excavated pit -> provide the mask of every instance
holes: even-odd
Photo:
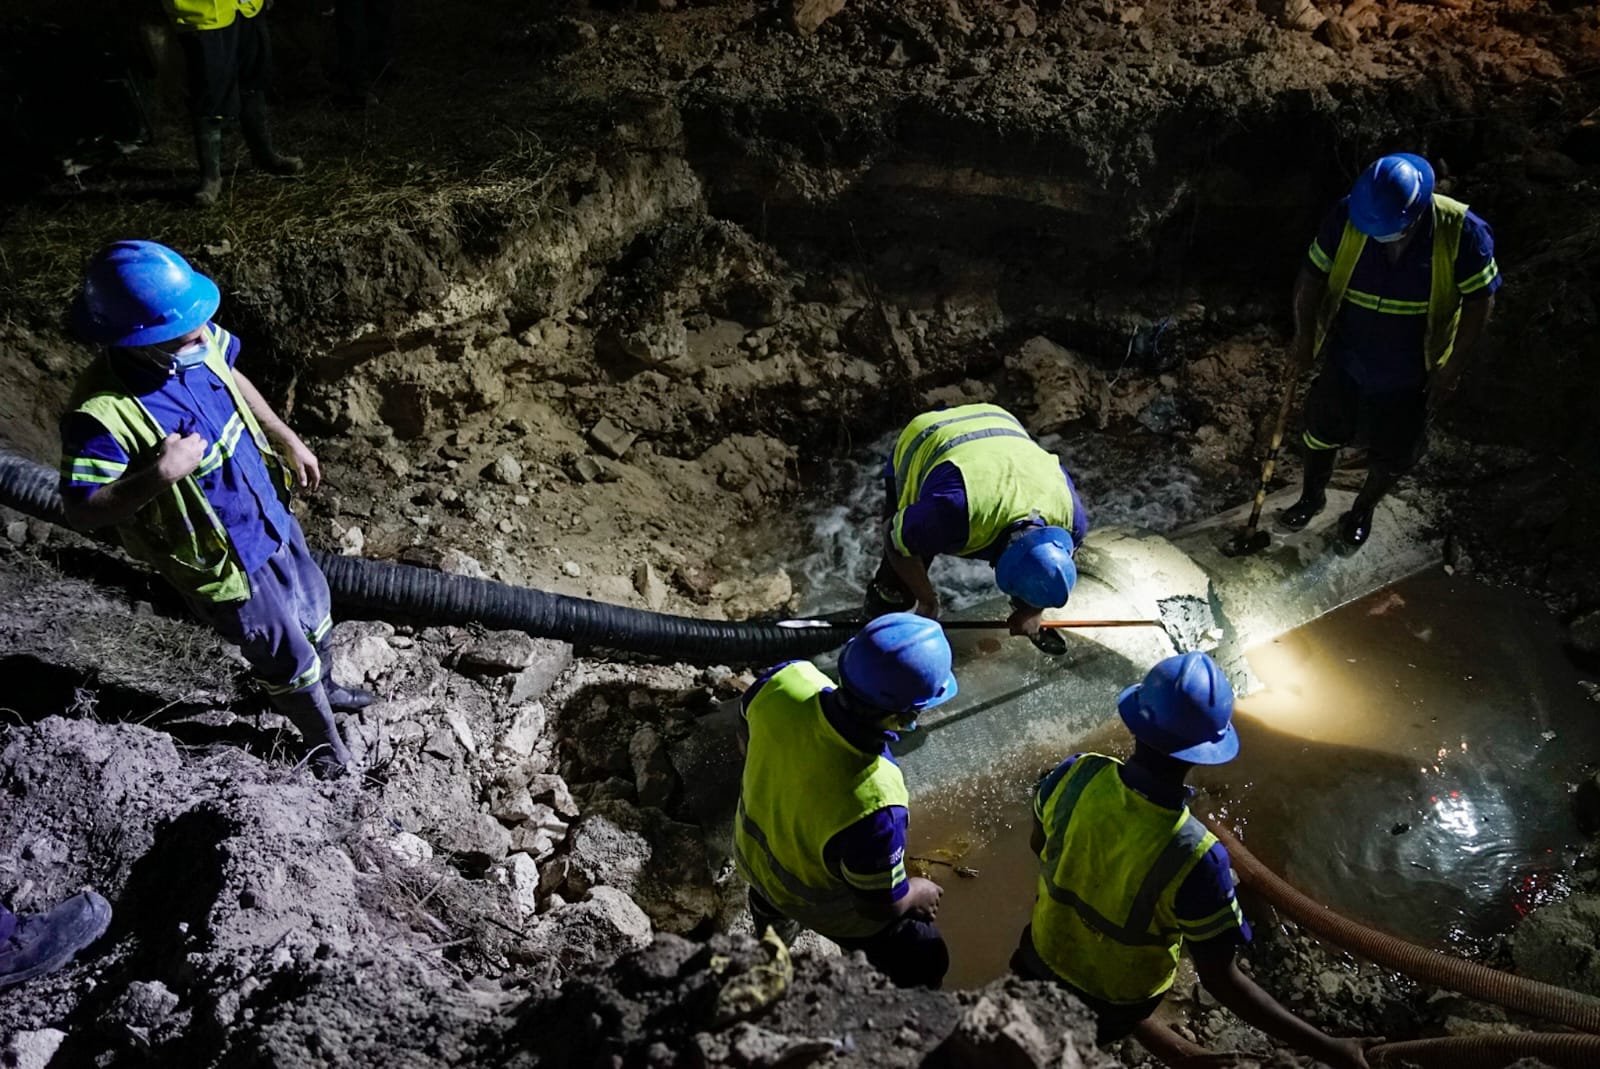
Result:
[[[1572,4],[1365,5],[1351,50],[1284,26],[1275,5],[868,3],[799,38],[770,11],[718,4],[662,12],[498,9],[478,24],[416,11],[410,71],[377,112],[350,118],[321,108],[315,20],[283,12],[283,132],[317,161],[307,183],[280,187],[239,167],[232,208],[197,214],[150,197],[151,184],[186,167],[178,111],[160,112],[142,164],[112,163],[21,197],[6,224],[0,437],[47,463],[68,382],[90,355],[61,334],[57,316],[83,255],[107,237],[135,231],[175,243],[218,279],[250,368],[323,457],[329,485],[301,510],[313,544],[653,609],[739,618],[845,607],[870,569],[877,491],[857,473],[901,420],[930,405],[997,399],[1073,465],[1097,522],[1176,533],[1247,499],[1274,397],[1292,276],[1319,219],[1362,159],[1401,146],[1444,160],[1454,191],[1495,224],[1509,283],[1493,328],[1398,512],[1427,549],[1453,566],[1451,625],[1543,610],[1471,591],[1470,572],[1531,587],[1568,620],[1600,607],[1592,528],[1600,513],[1592,209],[1600,22]],[[742,892],[716,853],[729,777],[701,775],[706,726],[758,665],[652,667],[425,621],[342,621],[336,671],[377,687],[383,702],[349,725],[352,747],[380,770],[359,789],[314,786],[293,770],[290,736],[243,699],[242,674],[100,550],[6,514],[0,664],[20,708],[0,729],[0,891],[26,910],[92,881],[123,918],[91,960],[0,1004],[0,1036],[64,1031],[55,1064],[400,1065],[755,1065],[808,1057],[840,1064],[915,1065],[943,1044],[956,1065],[995,1064],[981,1021],[1026,1015],[1098,1067],[1073,1006],[1031,984],[955,996],[883,993],[863,966],[801,947],[791,993],[739,1025],[708,1011],[731,977],[759,976],[765,952],[737,936]],[[981,876],[949,884],[958,986],[998,975],[1031,889],[1013,835],[1027,776],[1087,737],[1113,695],[1162,650],[1150,642],[1045,667],[963,643],[976,704],[906,757],[907,771],[986,807],[983,819],[918,798],[917,852],[954,851]],[[1432,860],[1402,850],[1460,825],[1419,801],[1407,759],[1436,729],[1288,740],[1282,666],[1261,664],[1254,742],[1295,770],[1338,748],[1308,813],[1281,770],[1205,783],[1269,859],[1356,913],[1372,873]],[[1368,973],[1271,922],[1258,925],[1257,976],[1311,1018],[1347,1034],[1471,1031],[1480,1012]],[[1553,770],[1578,783],[1593,758],[1547,616],[1482,655],[1524,664],[1563,754],[1478,766],[1473,791]],[[1554,818],[1495,841],[1492,875],[1452,869],[1485,911],[1593,883]],[[1424,611],[1382,607],[1387,591],[1254,655],[1432,642],[1381,633]],[[1095,694],[1034,716],[1031,750],[1004,719],[1008,679],[1080,672]],[[1326,610],[1361,592],[1315,582],[1315,544],[1280,543],[1255,581]],[[1202,1042],[1274,1056],[1273,1045],[1184,990],[1170,1007]],[[1188,599],[1191,639],[1220,623],[1207,591],[1153,592]],[[1563,794],[1547,781],[1507,805],[1561,809]],[[957,568],[947,579],[973,606],[989,577]],[[1316,678],[1344,696],[1367,693],[1326,663]],[[1283,630],[1270,601],[1242,631]],[[1384,791],[1403,791],[1416,819],[1392,815]],[[1498,937],[1471,948],[1498,963],[1510,955]],[[967,780],[977,754],[1000,778]],[[1502,702],[1485,719],[1528,725]],[[1304,840],[1337,840],[1310,865]],[[1520,865],[1542,843],[1553,869]],[[1447,944],[1458,933],[1395,925]]]

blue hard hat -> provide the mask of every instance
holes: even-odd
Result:
[[[97,252],[86,269],[83,287],[72,307],[72,323],[85,339],[101,344],[130,347],[153,345],[179,338],[204,325],[221,305],[218,288],[210,279],[194,271],[183,257],[164,245],[149,241],[118,241]]]
[[[1001,591],[1036,608],[1060,607],[1066,604],[1077,582],[1077,571],[1073,558],[1074,545],[1069,532],[1057,526],[1034,526],[1015,536],[1001,554],[996,564],[996,582]]]
[[[1367,167],[1357,179],[1349,196],[1349,220],[1357,229],[1372,238],[1394,238],[1401,234],[1430,208],[1435,185],[1434,171],[1425,159],[1409,152],[1383,156]]]
[[[952,671],[952,652],[942,627],[933,619],[900,611],[876,617],[845,645],[838,662],[842,685],[849,694],[872,708],[894,712],[918,712],[937,706],[957,694],[957,684]]]
[[[1235,692],[1217,663],[1204,652],[1191,652],[1164,659],[1151,669],[1142,683],[1125,689],[1117,701],[1120,715],[1136,740],[1174,758],[1201,765],[1223,764],[1238,754],[1239,739],[1231,723]]]

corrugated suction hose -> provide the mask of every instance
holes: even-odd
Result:
[[[691,663],[770,664],[783,659],[813,655],[839,646],[855,633],[856,627],[846,624],[790,629],[767,623],[712,621],[657,613],[415,567],[313,552],[326,575],[335,604],[346,610],[393,613],[432,623],[478,623],[494,629],[520,629],[534,636]],[[66,525],[55,472],[35,462],[0,448],[0,503],[48,522]]]
[[[1347,951],[1426,983],[1589,1033],[1600,1033],[1600,999],[1570,990],[1490,968],[1425,948],[1353,922],[1309,898],[1266,867],[1220,822],[1210,817],[1204,822],[1229,852],[1241,882],[1315,935]],[[1452,1063],[1452,1069],[1466,1069],[1466,1063]],[[1600,1066],[1600,1057],[1583,1064]],[[1600,1048],[1588,1045],[1582,1049],[1592,1051]]]
[[[1367,1050],[1368,1063],[1376,1067],[1416,1067],[1420,1069],[1503,1069],[1522,1059],[1531,1057],[1557,1069],[1593,1069],[1600,1064],[1600,1036],[1568,1033],[1512,1033],[1422,1039],[1382,1044]]]

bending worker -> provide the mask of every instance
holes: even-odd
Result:
[[[1465,354],[1482,335],[1502,281],[1494,255],[1492,229],[1462,203],[1434,192],[1434,171],[1419,155],[1398,154],[1381,157],[1362,172],[1349,194],[1329,214],[1311,247],[1294,291],[1295,336],[1290,357],[1301,372],[1323,353],[1328,357],[1310,392],[1304,410],[1305,477],[1301,498],[1281,514],[1282,524],[1300,531],[1325,506],[1325,493],[1340,446],[1359,441],[1369,446],[1367,481],[1339,526],[1340,539],[1351,548],[1363,545],[1370,536],[1375,508],[1387,491],[1424,453],[1427,418],[1452,396]]]
[[[750,907],[758,934],[770,925],[786,936],[804,925],[849,950],[859,950],[897,985],[939,987],[949,965],[948,950],[935,925],[942,889],[932,881],[907,875],[905,863],[908,792],[888,745],[915,728],[919,713],[945,702],[957,692],[948,643],[938,623],[906,612],[879,616],[844,647],[839,659],[840,687],[809,662],[790,662],[767,673],[742,698],[746,752],[734,835],[736,867],[749,884]]]
[[[223,638],[239,646],[276,709],[290,720],[313,749],[311,767],[318,776],[342,775],[349,756],[333,719],[333,708],[358,709],[372,702],[372,695],[334,685],[326,643],[331,627],[329,589],[287,504],[290,481],[313,490],[321,483],[319,461],[235,366],[240,342],[210,319],[221,303],[218,288],[171,249],[150,241],[123,241],[96,253],[72,311],[76,330],[106,348],[79,381],[62,424],[63,465],[61,491],[68,520],[83,530],[113,527],[130,554],[158,571]]]
[[[1071,479],[1053,455],[1035,443],[1015,417],[997,405],[979,403],[926,413],[913,419],[900,434],[885,473],[888,518],[883,560],[866,594],[866,615],[906,609],[936,619],[942,608],[927,571],[934,557],[942,553],[985,560],[994,567],[997,586],[1012,599],[1011,633],[1039,637],[1044,608],[1065,606],[1078,577],[1072,556],[1087,533],[1088,519]]]
[[[1224,764],[1237,754],[1239,741],[1231,722],[1233,691],[1219,667],[1204,653],[1193,652],[1165,659],[1119,698],[1118,709],[1136,744],[1129,762],[1087,752],[1066,760],[1042,780],[1035,793],[1033,847],[1041,862],[1037,899],[1011,966],[1023,976],[1058,983],[1084,1001],[1097,1018],[1097,1044],[1133,1036],[1170,1065],[1185,1063],[1171,1033],[1149,1019],[1175,980],[1181,948],[1187,943],[1202,983],[1210,993],[1242,1019],[1296,1049],[1341,1069],[1366,1069],[1364,1040],[1335,1040],[1290,1013],[1239,970],[1235,955],[1251,936],[1234,894],[1229,855],[1188,809],[1185,776],[1194,764]]]

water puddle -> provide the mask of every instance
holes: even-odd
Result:
[[[1342,912],[1420,943],[1463,950],[1510,928],[1527,910],[1564,892],[1563,875],[1582,842],[1567,797],[1584,770],[1600,758],[1600,711],[1561,652],[1562,631],[1534,598],[1437,573],[1404,581],[1252,651],[1249,659],[1264,688],[1240,703],[1241,756],[1228,766],[1195,772],[1190,781],[1206,789],[1198,807],[1227,816],[1258,856],[1308,893]],[[933,860],[926,872],[947,888],[940,920],[952,947],[951,987],[975,986],[1003,973],[1034,899],[1035,868],[1028,846],[1030,785],[1063,754],[1032,752],[921,805],[913,812],[911,854]],[[1097,729],[1076,747],[1123,755],[1132,745],[1120,724]],[[978,873],[964,879],[954,866]]]

